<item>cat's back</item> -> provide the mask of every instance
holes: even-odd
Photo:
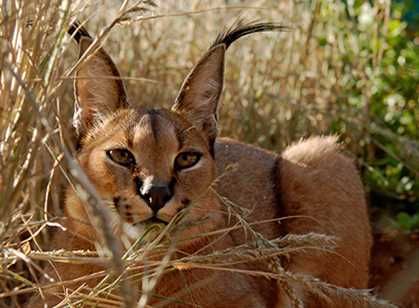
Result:
[[[277,154],[265,150],[251,145],[242,143],[229,138],[217,138],[215,145],[215,157],[218,174],[215,185],[217,192],[222,196],[225,210],[242,211],[242,216],[249,222],[259,222],[253,226],[258,232],[262,232],[265,236],[270,238],[279,236],[279,226],[278,222],[262,222],[280,217],[281,213],[279,190],[277,177],[279,165],[279,159]]]
[[[220,139],[216,144],[216,158],[219,175],[218,176],[217,191],[235,205],[250,211],[250,215],[245,216],[246,221],[252,223],[256,230],[271,239],[287,233],[304,234],[312,232],[331,235],[337,239],[336,253],[324,254],[313,252],[311,256],[297,255],[293,256],[289,269],[295,272],[306,272],[327,282],[346,287],[366,288],[368,280],[368,268],[370,249],[372,241],[366,203],[361,181],[353,161],[341,153],[336,137],[327,136],[310,138],[288,147],[281,156],[265,150],[229,139]],[[280,226],[279,222],[268,223],[257,223],[283,217],[299,217],[301,218],[283,220]]]

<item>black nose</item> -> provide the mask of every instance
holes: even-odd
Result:
[[[172,196],[172,192],[168,184],[152,183],[147,184],[143,184],[142,187],[138,187],[138,191],[142,199],[146,201],[153,211],[156,213],[170,200]]]

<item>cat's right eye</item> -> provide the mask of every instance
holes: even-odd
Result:
[[[106,151],[107,156],[114,162],[125,167],[129,167],[135,165],[135,158],[133,154],[128,150],[123,148],[112,149]]]

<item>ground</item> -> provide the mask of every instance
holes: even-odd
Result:
[[[370,285],[380,297],[392,300],[395,304],[405,308],[412,308],[419,307],[419,232],[406,233],[400,230],[393,228],[384,227],[379,223],[374,224],[374,244],[372,254]]]

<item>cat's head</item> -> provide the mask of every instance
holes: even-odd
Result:
[[[86,173],[104,200],[116,208],[123,220],[131,224],[140,224],[152,220],[168,223],[182,210],[186,208],[186,220],[198,222],[202,219],[212,215],[220,215],[214,207],[217,202],[210,188],[216,176],[214,144],[217,133],[217,107],[223,85],[224,57],[226,50],[230,44],[241,36],[255,32],[282,29],[279,25],[267,23],[253,23],[244,25],[240,23],[219,35],[207,52],[187,76],[172,107],[168,109],[160,108],[153,109],[141,108],[141,102],[132,103],[127,98],[122,80],[114,63],[103,49],[99,49],[82,62],[76,72],[75,89],[77,108],[75,115],[75,122],[79,137],[79,147],[78,160]],[[80,47],[80,56],[88,50],[93,40],[83,29],[74,25],[71,30]],[[71,216],[80,219],[82,214],[78,209],[67,208]]]

